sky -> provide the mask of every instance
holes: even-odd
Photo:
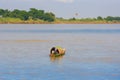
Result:
[[[120,0],[0,0],[0,8],[5,9],[13,10],[16,9],[25,10],[29,10],[30,8],[34,8],[42,10],[45,10],[45,12],[52,12],[57,16],[55,17],[71,18],[75,17],[76,18],[94,18],[99,16],[103,17],[112,16],[120,16]],[[76,15],[77,14],[79,15]]]

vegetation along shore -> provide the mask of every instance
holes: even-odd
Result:
[[[115,17],[111,16],[108,16],[104,18],[100,16],[99,16],[96,18],[75,18],[75,17],[68,19],[60,18],[56,17],[54,13],[50,12],[46,12],[43,10],[39,10],[34,8],[30,8],[30,10],[29,11],[23,10],[13,9],[15,10],[11,11],[7,9],[3,10],[5,9],[0,9],[0,24],[120,24],[120,18],[119,16]]]

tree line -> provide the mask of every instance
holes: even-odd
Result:
[[[20,18],[22,20],[30,20],[28,19],[37,20],[38,19],[50,22],[53,22],[55,19],[55,15],[51,12],[46,12],[43,10],[39,10],[34,8],[30,8],[30,10],[29,11],[23,10],[13,9],[15,10],[11,11],[7,9],[3,10],[5,9],[0,9],[0,17],[4,17],[5,19],[5,17],[16,18]]]
[[[96,17],[98,18],[84,18],[78,19],[74,17],[69,19],[70,20],[77,20],[90,21],[97,21],[95,20],[100,21],[104,21],[102,20],[109,21],[120,21],[120,17],[118,16],[119,17],[108,16],[104,18],[100,16]],[[64,18],[60,18],[58,19],[62,19]]]
[[[25,21],[28,20],[32,19],[33,20],[41,20],[51,22],[55,21],[57,19],[61,21],[67,20],[68,21],[120,21],[120,17],[119,16],[117,17],[108,16],[104,18],[100,16],[99,16],[96,18],[82,18],[78,19],[73,17],[74,18],[67,19],[61,18],[57,18],[54,13],[50,12],[46,12],[43,10],[39,10],[35,8],[30,8],[28,11],[24,10],[15,9],[12,11],[11,11],[7,9],[0,9],[0,17],[6,18],[10,17],[8,18],[18,18]]]

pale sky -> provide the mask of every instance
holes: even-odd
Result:
[[[80,18],[93,17],[91,18],[99,16],[105,17],[108,16],[120,16],[120,0],[0,0],[0,8],[4,9],[8,9],[13,10],[13,9],[28,10],[30,8],[35,8],[39,9],[44,10],[47,12],[50,11],[48,12],[52,12],[58,17],[69,18],[76,17]],[[78,16],[74,15],[77,13],[78,13]]]

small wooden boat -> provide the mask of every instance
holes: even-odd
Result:
[[[57,46],[58,47],[52,47],[50,51],[50,55],[48,56],[52,57],[56,57],[60,56],[65,55],[65,49]]]

